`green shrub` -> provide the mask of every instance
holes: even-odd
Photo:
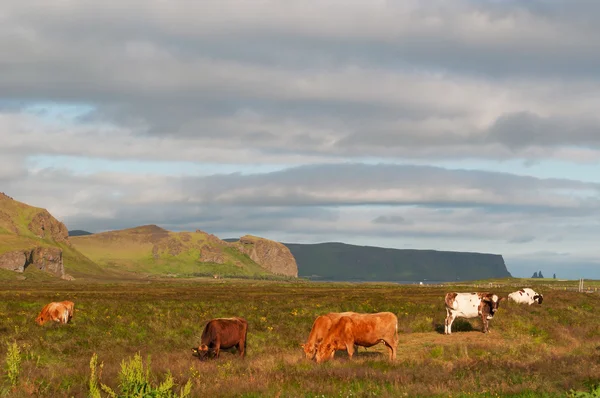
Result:
[[[97,355],[98,354],[94,353],[90,361],[90,370],[91,370],[89,382],[89,398],[101,398],[100,391],[98,387],[98,380],[99,376],[96,375],[97,363]],[[103,363],[100,366],[100,374],[101,374]]]
[[[573,398],[600,398],[600,384],[595,386],[591,387],[589,392],[583,391],[576,391],[572,390],[568,393],[568,397]]]
[[[119,386],[121,392],[117,393],[105,384],[100,384],[101,389],[111,398],[143,398],[147,397],[158,398],[186,397],[190,395],[192,385],[190,380],[181,390],[178,396],[172,391],[175,383],[173,378],[169,371],[165,376],[165,380],[159,386],[153,386],[150,380],[150,360],[149,356],[145,367],[140,354],[136,353],[132,359],[122,361],[119,377],[120,381]],[[96,375],[97,363],[97,355],[95,354],[91,357],[90,366],[89,396],[92,398],[101,398],[100,390],[98,388],[98,376]],[[103,363],[100,367],[102,370]]]
[[[10,382],[11,386],[15,387],[17,385],[21,368],[21,363],[22,359],[21,355],[21,351],[17,343],[13,342],[13,344],[7,343],[8,349],[6,357],[6,366],[7,376]]]

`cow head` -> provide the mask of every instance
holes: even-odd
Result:
[[[538,304],[542,304],[543,298],[544,297],[540,294],[535,294],[533,298],[534,302],[537,302]]]
[[[209,354],[209,347],[205,344],[203,344],[196,348],[192,348],[192,356],[196,356],[200,359],[205,359]]]
[[[301,344],[301,348],[302,347],[304,352],[307,359],[311,360],[315,357],[317,350],[317,345],[315,344],[311,344],[307,343],[305,344]]]
[[[39,325],[43,325],[48,319],[47,315],[44,313],[40,313],[36,319],[35,318],[35,322]]]
[[[316,362],[319,363],[326,361],[333,358],[337,344],[337,341],[334,341],[320,344],[317,346],[315,358]]]
[[[487,319],[492,319],[497,311],[499,307],[500,302],[506,298],[502,297],[500,299],[497,295],[493,294],[488,294],[482,297],[482,301],[488,306],[489,314],[487,315]]]

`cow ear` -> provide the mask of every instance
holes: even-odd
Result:
[[[498,302],[500,302],[507,299],[507,297],[500,297]]]

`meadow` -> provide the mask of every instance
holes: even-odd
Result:
[[[577,391],[592,391],[600,382],[600,293],[580,293],[550,282],[533,287],[544,294],[544,304],[528,306],[503,302],[497,315],[490,323],[491,334],[482,334],[479,319],[455,321],[452,336],[443,335],[444,295],[447,291],[487,290],[505,296],[519,286],[532,286],[532,281],[507,280],[455,286],[426,286],[387,284],[313,283],[302,281],[261,281],[226,279],[198,279],[98,282],[43,280],[2,281],[0,292],[0,396],[21,397],[37,396],[70,397],[90,397],[90,362],[94,355],[97,360],[94,381],[118,391],[122,362],[134,358],[139,353],[144,365],[149,365],[149,379],[157,386],[171,375],[175,384],[172,390],[177,393],[189,382],[192,396],[288,397],[415,396],[558,397]],[[316,316],[330,311],[393,312],[398,316],[400,337],[396,362],[387,362],[384,347],[360,348],[353,361],[338,350],[334,361],[318,364],[304,359],[300,344],[306,340]],[[233,353],[223,352],[219,360],[201,361],[192,356],[191,348],[198,345],[204,325],[210,318],[235,316],[245,317],[249,323],[247,358],[241,359]],[[71,324],[38,326],[33,320],[45,303],[70,299],[75,302],[75,314]]]

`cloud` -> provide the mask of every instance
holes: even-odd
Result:
[[[0,30],[0,51],[12,56],[1,61],[0,92],[14,105],[43,101],[84,104],[92,110],[77,121],[88,122],[52,136],[71,145],[46,145],[48,153],[72,154],[105,137],[118,157],[193,157],[186,148],[195,147],[199,152],[197,158],[227,159],[227,149],[236,153],[230,157],[242,161],[261,155],[277,161],[276,153],[298,158],[309,156],[324,161],[331,157],[359,158],[364,156],[438,158],[550,158],[570,156],[559,151],[574,145],[589,145],[597,151],[598,118],[592,117],[599,105],[597,72],[600,64],[600,41],[590,39],[599,28],[588,19],[597,7],[589,2],[574,2],[567,12],[559,4],[461,1],[450,6],[444,2],[389,1],[385,2],[233,2],[171,3],[128,1],[124,3],[63,3],[59,8],[8,1]],[[157,146],[165,147],[165,155],[132,148]],[[81,150],[90,156],[111,157],[107,150]],[[26,142],[36,142],[36,134],[28,134]],[[35,131],[48,130],[37,121]],[[98,123],[105,124],[98,135]]]
[[[382,215],[375,218],[374,218],[372,222],[376,224],[391,224],[393,225],[410,223],[405,217],[398,215]]]
[[[503,144],[513,149],[531,146],[546,146],[577,145],[597,148],[600,144],[600,120],[587,118],[572,120],[556,117],[550,117],[544,118],[528,112],[502,115],[490,128],[488,134],[489,139]]]
[[[508,243],[521,244],[532,242],[535,238],[534,236],[526,235],[520,235],[522,236],[517,236],[509,240]]]

